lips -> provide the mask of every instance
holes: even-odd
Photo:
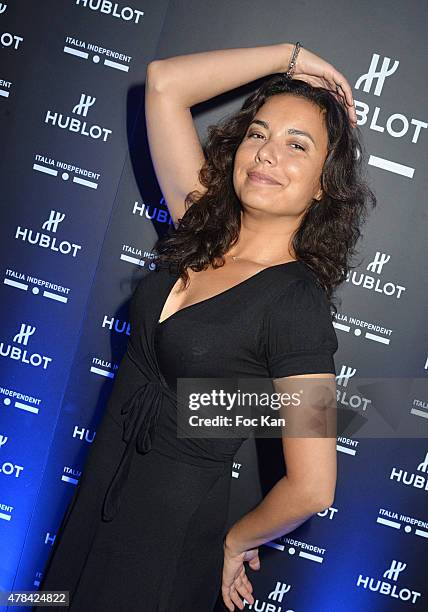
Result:
[[[259,183],[277,185],[281,184],[280,183],[271,177],[265,174],[257,172],[253,171],[255,172],[250,172],[248,173],[248,177],[253,181]]]

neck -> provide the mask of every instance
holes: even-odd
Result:
[[[263,265],[269,265],[279,263],[283,263],[296,259],[295,253],[291,245],[292,238],[297,228],[296,217],[269,217],[268,221],[257,219],[241,210],[241,226],[238,240],[226,255],[232,258],[232,261],[241,260],[249,261]]]

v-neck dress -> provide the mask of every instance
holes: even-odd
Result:
[[[130,303],[131,333],[103,416],[74,495],[58,530],[54,546],[40,586],[40,590],[69,590],[70,608],[79,612],[191,612],[211,612],[220,593],[223,556],[222,542],[226,531],[233,459],[244,438],[185,438],[177,436],[177,378],[280,377],[308,373],[336,373],[334,359],[338,344],[327,299],[310,268],[302,262],[295,261],[266,268],[234,286],[210,298],[183,308],[159,323],[159,318],[166,300],[179,274],[160,266],[139,280]]]

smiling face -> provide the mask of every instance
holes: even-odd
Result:
[[[313,198],[320,199],[322,195],[320,179],[328,148],[328,135],[324,120],[323,111],[315,104],[304,98],[285,93],[269,97],[256,114],[237,150],[234,162],[233,181],[236,194],[244,209],[249,208],[267,212],[272,214],[297,216],[303,213]],[[267,175],[276,182],[268,182],[249,176],[253,172]],[[305,131],[307,135],[296,133]]]

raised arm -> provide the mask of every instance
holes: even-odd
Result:
[[[145,108],[148,140],[153,164],[161,191],[166,200],[174,225],[185,212],[184,199],[190,191],[197,189],[203,193],[206,189],[200,184],[198,175],[204,161],[204,155],[190,110],[192,106],[263,76],[286,70],[294,45],[286,43],[276,45],[220,50],[177,56],[152,62],[148,66],[146,81]]]

